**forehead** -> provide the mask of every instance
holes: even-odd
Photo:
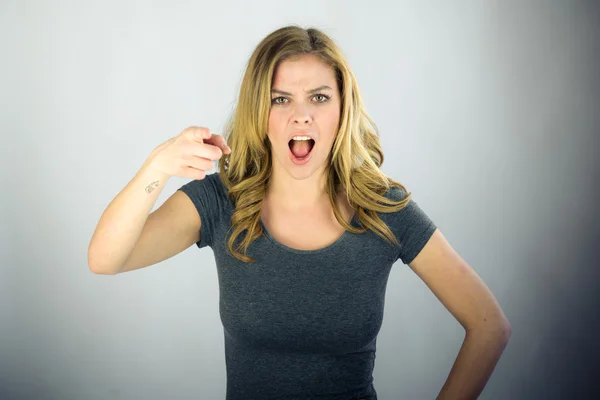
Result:
[[[279,64],[274,74],[272,85],[282,90],[282,86],[311,86],[310,89],[314,86],[319,86],[325,84],[334,87],[336,81],[333,68],[323,62],[313,55],[305,55],[283,61]]]

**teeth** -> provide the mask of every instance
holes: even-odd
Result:
[[[296,140],[310,140],[312,139],[308,136],[295,136],[291,139]]]

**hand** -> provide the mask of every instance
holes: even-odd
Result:
[[[216,134],[211,134],[209,128],[192,126],[186,129],[178,135],[163,143],[155,149],[145,163],[145,165],[169,177],[175,176],[200,180],[205,178],[206,172],[212,169],[213,165],[213,161],[218,160],[224,154],[230,154],[231,150],[228,146],[224,137]]]

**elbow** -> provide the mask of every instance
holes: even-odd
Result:
[[[88,267],[90,271],[94,274],[99,275],[115,275],[119,273],[120,269],[111,268],[110,266],[102,265],[102,263],[98,262],[97,257],[94,257],[92,253],[88,250]]]
[[[507,343],[510,338],[512,334],[512,327],[506,316],[502,313],[502,317],[496,324],[496,330],[503,339],[504,339]]]
[[[94,274],[99,275],[113,275],[115,274],[107,270],[99,267],[95,264],[88,263],[89,270]]]
[[[120,272],[117,270],[112,270],[107,268],[103,268],[99,267],[94,264],[87,263],[90,270],[93,274],[100,275],[116,275]]]
[[[490,323],[489,320],[485,325],[481,325],[473,326],[466,328],[466,334],[484,334],[489,337],[491,336],[502,342],[508,342],[512,334],[512,327],[509,321],[505,317]]]
[[[512,327],[509,321],[507,320],[506,320],[502,327],[506,342],[507,340],[507,343],[512,334]]]

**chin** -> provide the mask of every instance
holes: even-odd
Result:
[[[305,180],[310,178],[315,175],[316,171],[316,169],[304,169],[301,171],[297,171],[292,168],[291,169],[287,169],[287,172],[290,177],[296,180]]]
[[[288,176],[296,180],[304,180],[312,177],[322,169],[323,163],[326,161],[317,153],[311,154],[309,159],[304,165],[297,165],[290,157],[290,153],[286,153],[275,158],[279,165],[280,169],[284,170]]]

